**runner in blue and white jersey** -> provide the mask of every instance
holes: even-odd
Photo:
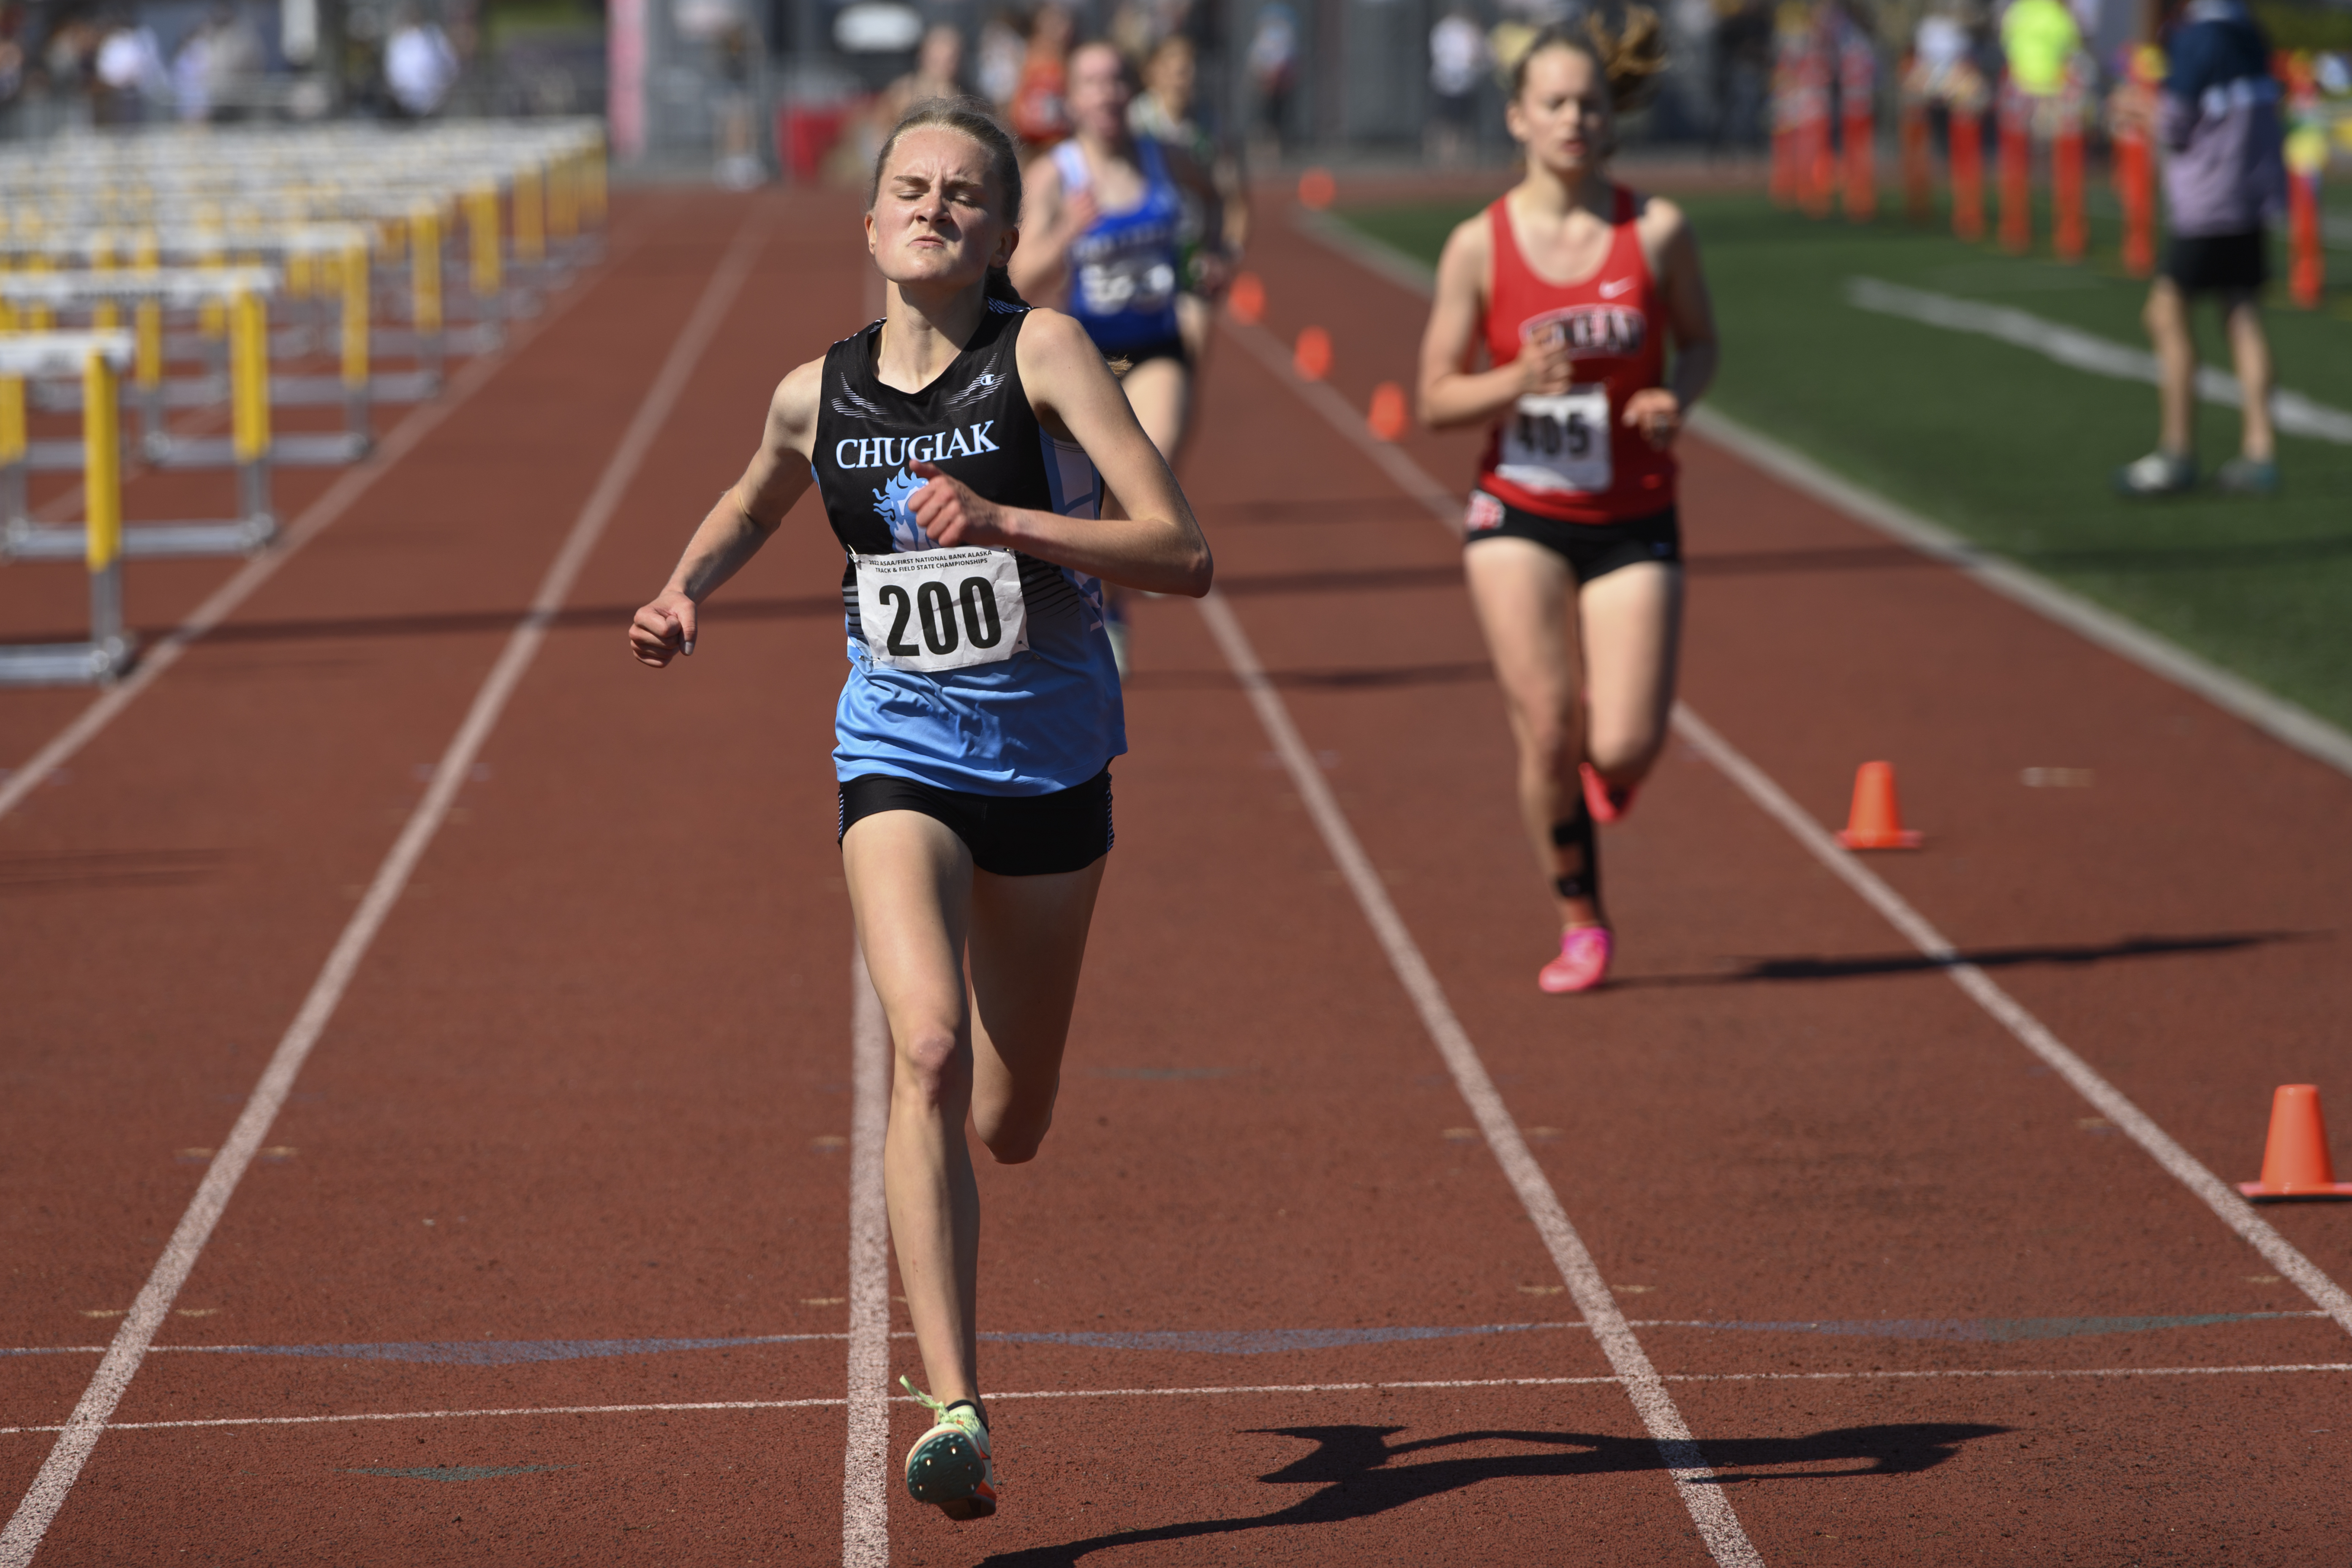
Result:
[[[1180,304],[1187,288],[1213,299],[1226,280],[1220,200],[1212,174],[1185,149],[1133,132],[1128,113],[1132,92],[1125,61],[1110,44],[1096,42],[1080,46],[1070,57],[1066,95],[1075,133],[1032,165],[1033,239],[1013,258],[1012,278],[1028,298],[1061,301],[1106,354],[1129,363],[1121,382],[1139,422],[1172,468],[1186,438],[1204,311],[1188,334]],[[1125,622],[1118,594],[1110,596],[1111,630],[1124,666]]]
[[[908,1492],[959,1520],[987,1517],[998,1505],[975,1355],[979,1202],[963,1129],[967,1116],[999,1163],[1033,1159],[1050,1123],[1087,930],[1111,838],[1109,761],[1125,750],[1120,693],[1100,611],[1101,583],[1198,596],[1208,590],[1213,563],[1189,507],[1093,343],[1067,315],[1022,305],[1002,269],[1018,243],[1023,179],[1011,137],[976,107],[938,100],[911,110],[881,149],[866,224],[868,248],[888,286],[885,318],[787,375],[773,395],[760,450],[700,524],[665,590],[635,614],[629,637],[637,658],[658,668],[696,648],[698,605],[746,563],[814,483],[847,558],[843,581],[850,670],[835,715],[840,846],[859,940],[896,1047],[884,1167],[891,1234],[937,1419],[907,1457]],[[1121,518],[1097,516],[1106,485],[1124,504]]]

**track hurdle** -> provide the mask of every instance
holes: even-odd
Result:
[[[130,399],[141,413],[142,445],[152,456],[168,446],[165,407],[200,405],[217,401],[224,389],[209,377],[166,387],[163,310],[226,307],[241,292],[274,292],[280,285],[280,274],[267,268],[103,269],[0,273],[0,298],[17,312],[87,311],[92,330],[108,331],[119,326],[121,306],[131,305],[135,354]],[[74,407],[79,393],[62,388],[46,405],[61,409]]]
[[[131,333],[116,331],[0,336],[0,461],[10,468],[8,529],[11,534],[23,523],[23,454],[26,448],[24,385],[30,377],[79,374],[81,379],[85,523],[69,531],[78,540],[89,578],[89,636],[85,641],[59,644],[0,646],[0,685],[85,684],[110,680],[127,671],[135,653],[134,640],[123,625],[121,578],[125,551],[121,506],[119,376],[135,359]]]

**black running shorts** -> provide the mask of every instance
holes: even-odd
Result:
[[[2211,236],[2175,236],[2168,241],[2161,272],[2185,294],[2216,293],[2250,296],[2259,293],[2268,280],[2264,235],[2260,228],[2243,232]]]
[[[1000,876],[1049,875],[1081,870],[1108,853],[1114,839],[1110,775],[1107,768],[1092,779],[1072,788],[1038,795],[1003,796],[952,791],[891,775],[863,775],[840,784],[837,840],[864,817],[891,811],[913,811],[940,821],[965,843],[978,869]]]
[[[1471,546],[1488,539],[1508,537],[1528,540],[1547,547],[1566,560],[1580,588],[1616,570],[1643,562],[1678,563],[1683,560],[1676,508],[1617,523],[1596,524],[1556,521],[1509,505],[1483,491],[1473,491],[1465,544]]]

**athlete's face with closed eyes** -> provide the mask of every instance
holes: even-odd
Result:
[[[893,147],[866,219],[869,250],[884,278],[901,285],[956,289],[979,283],[992,265],[1003,266],[1017,243],[1018,230],[1003,217],[1004,195],[992,177],[988,151],[970,137],[948,127],[921,126],[903,133]]]

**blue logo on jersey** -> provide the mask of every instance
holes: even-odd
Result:
[[[876,513],[886,522],[897,551],[914,552],[936,547],[907,506],[914,493],[929,482],[903,468],[892,476],[884,489],[874,490]]]

